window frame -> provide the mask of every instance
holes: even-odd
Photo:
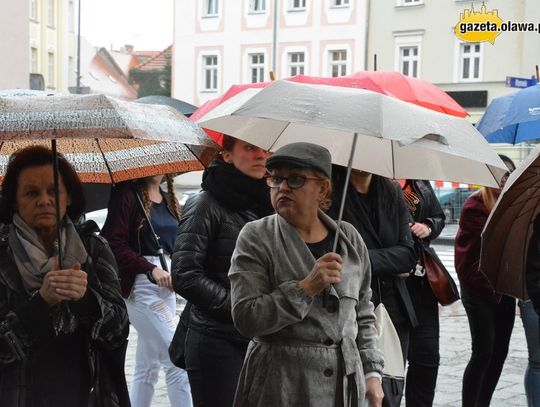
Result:
[[[331,2],[330,7],[333,8],[346,8],[350,7],[350,0],[330,0]],[[341,4],[336,4],[339,2]]]
[[[420,5],[424,4],[424,0],[398,0],[398,6],[407,7]]]
[[[49,51],[47,54],[47,80],[46,84],[47,88],[52,89],[56,89],[56,69],[55,53]]]
[[[47,25],[52,28],[56,27],[55,26],[56,20],[55,15],[56,9],[55,4],[55,0],[47,0]]]
[[[469,43],[461,42],[459,48],[459,60],[458,64],[459,70],[459,82],[476,82],[481,81],[482,77],[481,72],[482,74],[483,50],[482,43],[478,42],[474,43]],[[469,74],[473,73],[473,76],[465,78],[464,74],[465,68],[464,70],[465,59],[473,60],[477,58],[477,66],[474,62],[472,65],[469,61],[468,75]],[[467,54],[471,55],[465,58],[465,47],[470,46],[472,51]],[[475,67],[477,68],[478,74],[475,78],[474,75]],[[473,50],[478,46],[478,51]]]
[[[202,16],[206,18],[211,18],[218,17],[220,12],[220,7],[219,0],[204,0],[203,3]],[[215,6],[211,7],[212,3]]]
[[[38,22],[39,8],[38,0],[30,0],[30,6],[29,4],[30,12],[30,19]]]
[[[30,46],[30,73],[39,73],[39,55],[38,48],[34,46]]]
[[[336,48],[334,49],[330,49],[326,52],[328,52],[328,71],[327,73],[329,77],[338,77],[348,75],[349,55],[348,49],[344,48]],[[334,60],[333,57],[335,53],[342,53],[345,52],[345,60]],[[341,75],[333,76],[334,67],[337,67],[338,71],[344,67],[344,73]]]
[[[216,54],[205,54],[201,55],[201,91],[207,93],[216,93],[219,88],[219,56],[216,52]],[[215,58],[215,65],[210,65],[205,62],[210,58]],[[207,78],[208,71],[215,71],[214,74],[210,73],[211,77]],[[209,88],[207,85],[208,84],[207,79],[210,79],[210,85],[214,85],[214,87],[210,86]]]
[[[287,51],[287,75],[290,77],[298,75],[305,75],[306,71],[306,51]],[[298,56],[302,55],[304,60],[300,61],[292,61],[293,54]],[[292,72],[293,68],[295,71],[294,75]]]
[[[262,14],[266,13],[267,9],[266,4],[266,0],[249,0],[249,4],[248,9],[249,14]],[[262,8],[256,8],[256,6],[262,4]]]
[[[247,54],[247,81],[250,83],[257,83],[264,82],[266,73],[266,60],[264,52],[251,52]],[[262,57],[262,61],[254,62],[253,59],[255,57]],[[254,76],[259,80],[253,81]]]
[[[419,45],[413,44],[409,44],[405,45],[399,45],[399,72],[404,75],[410,77],[419,78],[420,69],[420,49]],[[404,53],[405,50],[412,50],[416,50],[416,55],[411,55],[405,56]],[[409,63],[408,71],[406,74],[404,67],[405,62]],[[411,68],[413,73],[411,76],[410,72]],[[410,62],[412,62],[412,69],[410,63]]]
[[[303,11],[307,10],[307,0],[289,0],[288,3],[288,11],[293,11],[291,12],[299,11]],[[295,5],[295,4],[297,1],[299,5]]]

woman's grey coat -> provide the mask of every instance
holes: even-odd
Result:
[[[370,284],[370,263],[366,246],[357,231],[349,223],[343,223],[340,235],[340,254],[344,260],[341,279],[330,291],[335,308],[323,306],[323,295],[309,296],[297,284],[311,272],[316,260],[295,229],[278,214],[246,224],[239,236],[229,272],[232,294],[232,312],[235,325],[243,335],[253,338],[250,343],[236,392],[235,407],[253,406],[325,406],[342,405],[347,398],[349,379],[354,378],[359,399],[362,404],[365,396],[365,374],[371,372],[382,373],[383,357],[377,347]],[[318,216],[331,231],[336,229],[336,223],[320,211]]]

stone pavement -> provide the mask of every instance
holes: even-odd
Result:
[[[443,407],[457,407],[461,405],[461,386],[462,376],[470,356],[470,336],[467,318],[462,303],[458,302],[450,306],[440,308],[441,344],[441,360],[434,406]],[[510,345],[509,354],[491,404],[494,407],[527,407],[523,383],[523,377],[527,362],[527,348],[521,320],[517,315]],[[453,236],[457,228],[449,225],[446,235],[434,243],[434,247],[443,262],[456,279],[453,264]],[[131,331],[126,364],[126,374],[130,385],[134,364],[134,357],[137,338],[136,332],[132,327]],[[161,374],[152,406],[163,407],[169,406],[163,374]]]

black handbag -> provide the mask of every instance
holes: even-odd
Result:
[[[168,349],[169,357],[172,363],[177,367],[185,369],[186,368],[185,361],[185,341],[189,324],[189,316],[191,305],[190,303],[187,303],[182,313],[178,324]]]

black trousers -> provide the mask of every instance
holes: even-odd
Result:
[[[418,325],[411,329],[408,353],[408,366],[405,390],[406,405],[417,407],[431,407],[433,403],[440,360],[439,347],[439,318],[438,303],[433,293],[426,276],[422,277],[412,276],[407,279],[407,283],[418,321]]]
[[[220,338],[202,334],[190,328],[187,333],[186,340],[185,358],[194,407],[231,407],[233,403],[238,380],[247,348],[247,344],[243,345]]]
[[[462,286],[461,291],[462,302],[465,308],[468,318],[472,341],[472,355],[463,375],[462,402],[463,407],[480,407],[489,406],[494,391],[498,382],[508,351],[510,339],[514,324],[516,307],[516,300],[510,297],[504,296],[498,304],[493,304],[488,296],[480,295],[469,288]]]

